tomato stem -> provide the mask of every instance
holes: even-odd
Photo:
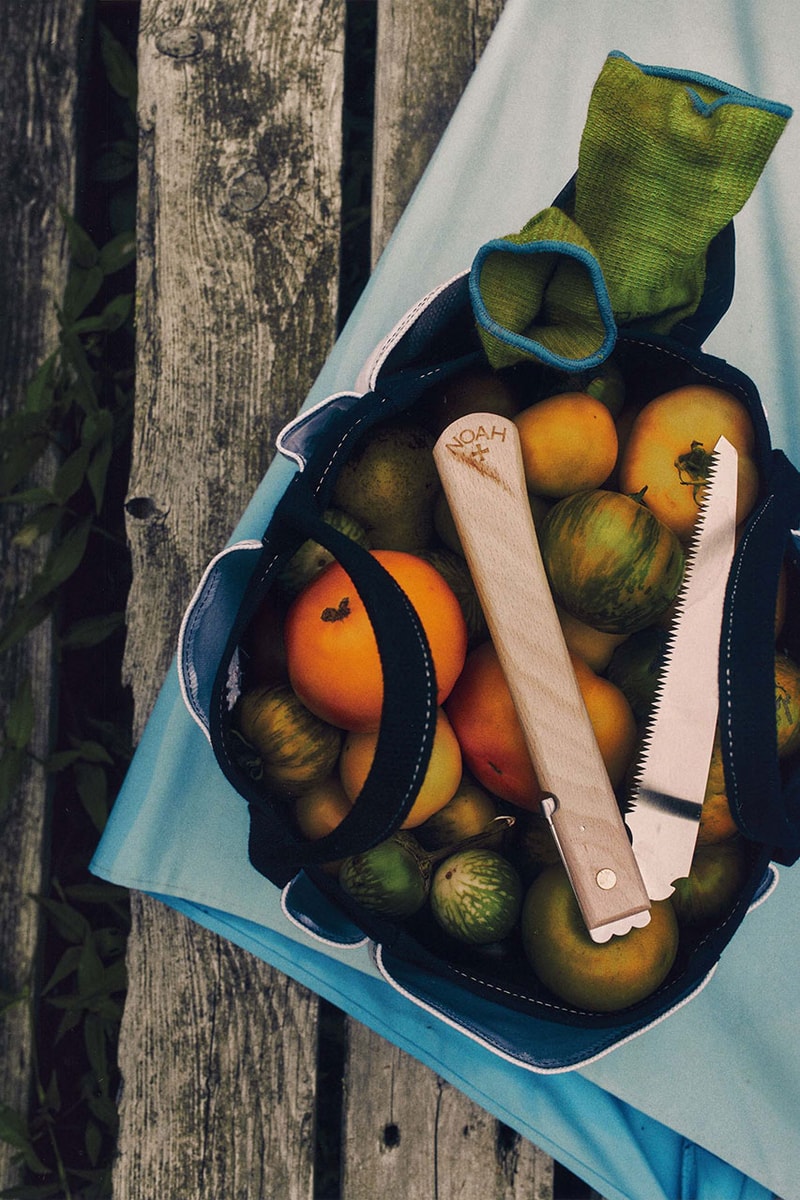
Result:
[[[680,485],[693,487],[693,500],[699,507],[701,490],[707,483],[713,455],[705,450],[702,442],[692,441],[690,451],[678,456],[673,465],[677,468]]]
[[[337,607],[329,606],[324,608],[321,614],[321,619],[326,622],[334,622],[346,619],[351,613],[349,597],[345,596],[340,601]]]

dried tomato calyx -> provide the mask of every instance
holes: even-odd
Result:
[[[674,464],[677,470],[681,485],[693,487],[693,500],[699,505],[701,498],[701,490],[708,481],[713,455],[705,450],[702,442],[692,441],[690,450],[677,458]]]
[[[351,611],[349,597],[344,596],[336,607],[329,606],[323,609],[321,616],[322,620],[328,622],[334,622],[346,619],[350,615]]]

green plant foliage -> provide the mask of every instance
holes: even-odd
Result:
[[[0,628],[0,655],[15,647],[45,620],[51,621],[59,664],[58,743],[40,764],[52,782],[54,831],[50,883],[44,894],[35,897],[47,926],[41,988],[0,993],[0,1014],[25,1006],[35,1034],[35,1099],[28,1114],[0,1105],[0,1139],[10,1145],[25,1171],[25,1183],[0,1193],[7,1200],[98,1200],[111,1194],[110,1173],[118,1129],[116,1047],[126,988],[125,951],[130,917],[126,890],[92,880],[87,868],[130,757],[130,714],[118,678],[110,692],[105,680],[120,665],[124,602],[129,568],[122,503],[129,451],[134,379],[133,304],[136,68],[131,53],[109,28],[99,25],[95,37],[95,57],[105,68],[108,96],[100,96],[104,138],[89,147],[90,224],[62,211],[71,264],[67,284],[58,311],[59,341],[32,378],[18,410],[0,422],[0,517],[11,527],[17,553],[36,552],[38,569]],[[4,728],[0,729],[0,821],[32,763],[37,699],[27,677],[7,704]],[[45,483],[37,466],[55,450],[57,465]]]

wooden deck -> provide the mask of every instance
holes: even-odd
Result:
[[[298,409],[335,340],[352,275],[348,231],[361,201],[348,193],[359,165],[343,161],[343,114],[372,82],[354,74],[353,39],[375,37],[375,103],[371,203],[371,262],[380,254],[454,108],[503,7],[501,0],[187,0],[140,0],[139,171],[136,421],[126,517],[133,562],[124,673],[135,694],[135,735],[141,733],[173,655],[181,615],[209,558],[224,544],[270,461],[277,432]],[[372,1200],[383,1195],[412,1200],[565,1200],[572,1195],[546,1155],[497,1122],[433,1073],[257,959],[142,894],[134,894],[128,958],[129,988],[119,1049],[124,1085],[113,1200]],[[74,55],[79,3],[28,0],[42,16],[41,34]],[[51,295],[64,285],[64,248],[53,232],[41,255]],[[13,860],[17,875],[1,881],[5,899],[41,867]],[[49,331],[44,329],[20,358],[22,371],[35,363]],[[68,134],[74,99],[67,94],[52,121]],[[68,204],[75,159],[69,155],[59,171]],[[31,652],[49,662],[46,629]],[[42,831],[31,834],[33,863],[39,864]],[[18,230],[19,244],[34,245],[32,230]]]

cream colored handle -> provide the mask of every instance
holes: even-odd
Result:
[[[650,904],[578,685],[549,589],[527,495],[518,434],[513,422],[489,413],[476,413],[454,421],[441,435],[434,449],[434,458],[541,787],[548,797],[543,804],[589,932],[598,942],[648,921]]]

